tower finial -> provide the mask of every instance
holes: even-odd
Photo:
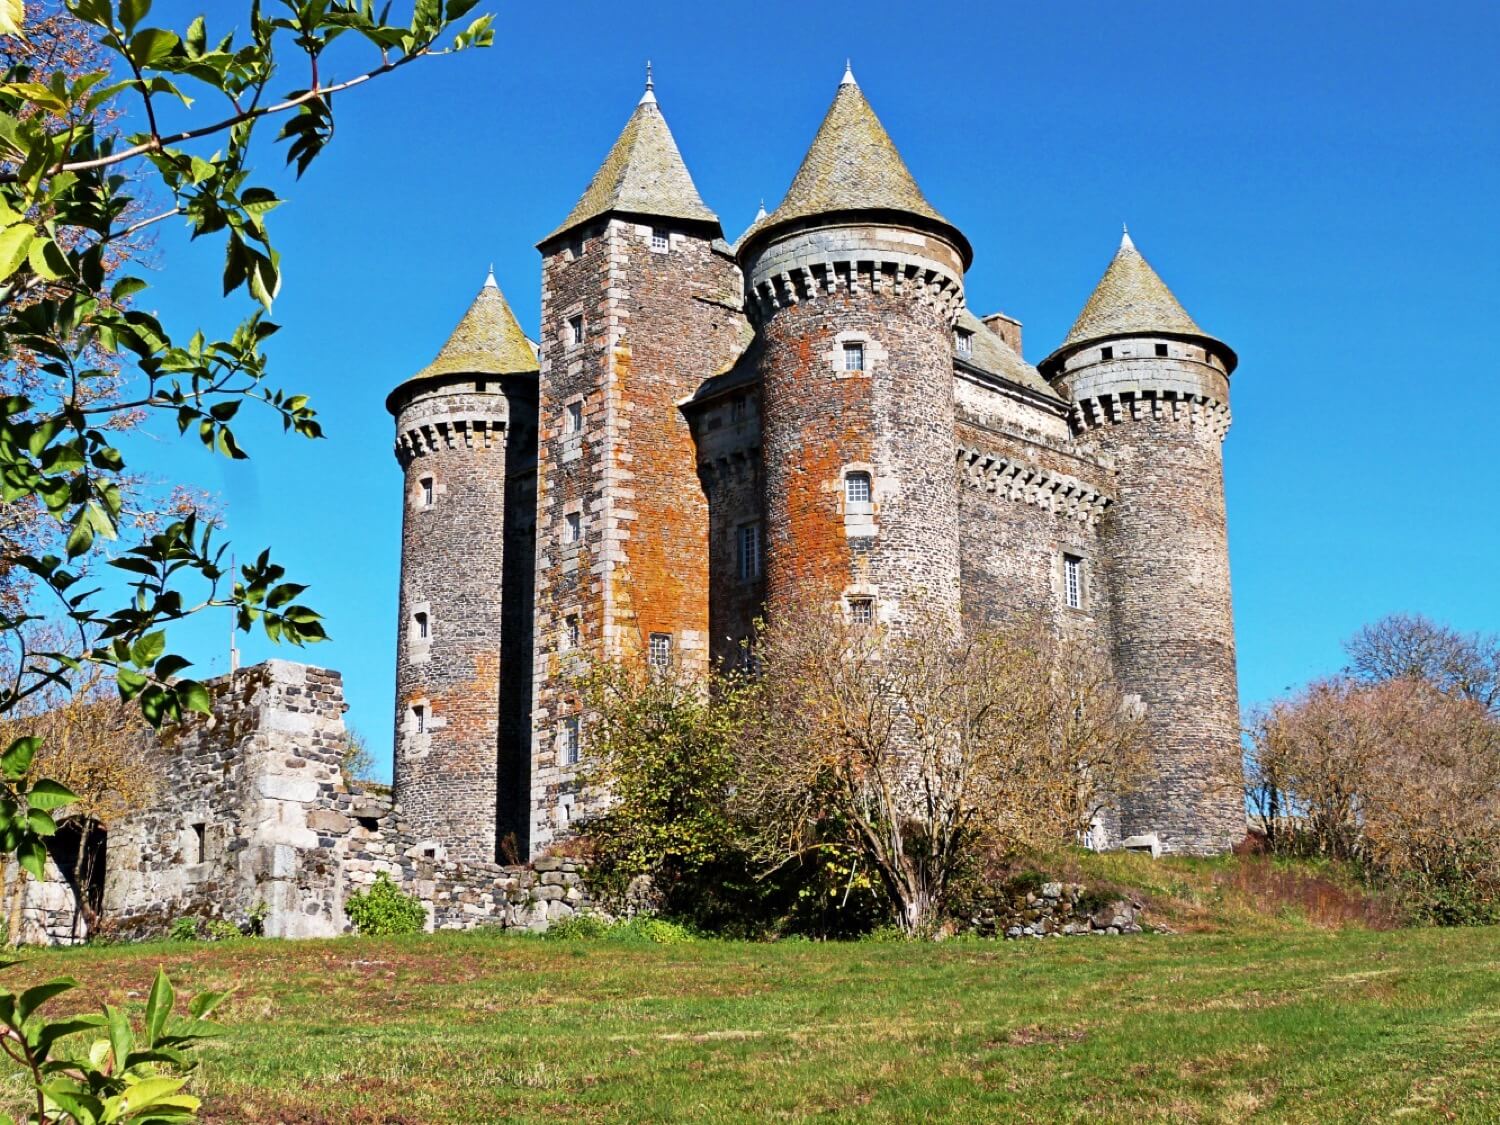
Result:
[[[755,217],[754,222],[759,222],[767,217],[767,212],[764,205],[764,201],[763,197],[760,201],[758,210]]]
[[[1134,250],[1134,245],[1128,230],[1128,224],[1122,222],[1122,232],[1121,249],[1129,248]]]
[[[846,69],[839,85],[853,85],[857,84],[852,73],[852,59],[846,57]]]
[[[498,285],[494,271],[493,262],[489,267],[488,274],[484,284],[484,288],[493,288],[498,289]]]
[[[651,60],[647,60],[646,65],[646,76],[645,89],[639,104],[656,104],[656,99],[654,92],[654,85]]]

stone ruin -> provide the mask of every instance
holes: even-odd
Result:
[[[63,827],[42,881],[26,878],[17,903],[17,865],[6,865],[3,904],[20,942],[32,944],[74,944],[91,936],[136,939],[165,935],[176,919],[222,920],[242,927],[257,919],[260,932],[273,937],[331,937],[351,930],[343,905],[350,894],[374,883],[381,871],[425,905],[431,930],[485,926],[540,930],[556,919],[593,909],[578,864],[567,858],[542,856],[526,867],[448,859],[441,841],[418,836],[386,793],[347,787],[339,770],[346,737],[342,680],[337,672],[275,659],[213,681],[213,715],[195,716],[157,736],[142,735],[141,752],[161,782],[157,799],[146,809],[107,826]]]

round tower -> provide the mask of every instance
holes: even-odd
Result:
[[[899,624],[919,609],[959,620],[958,496],[954,486],[953,325],[963,302],[963,275],[973,256],[966,238],[928,203],[851,74],[847,73],[784,200],[770,215],[758,219],[740,240],[738,254],[763,344],[761,361],[767,600],[773,612],[802,598],[836,599],[851,620]]]
[[[394,753],[394,793],[411,825],[452,858],[493,863],[497,857],[497,818],[501,801],[514,802],[516,795],[500,794],[502,640],[508,469],[512,426],[524,419],[527,383],[534,403],[537,358],[491,274],[474,302],[432,363],[391,392],[386,404],[396,421],[396,453],[404,474]],[[506,670],[528,677],[528,668]]]
[[[1116,255],[1061,347],[1038,366],[1071,408],[1077,441],[1115,469],[1117,495],[1101,527],[1110,561],[1110,628],[1119,683],[1143,704],[1155,775],[1121,806],[1121,832],[1124,837],[1154,835],[1164,852],[1220,852],[1244,837],[1246,826],[1221,446],[1229,425],[1229,377],[1238,362],[1233,350],[1198,327],[1125,234]]]

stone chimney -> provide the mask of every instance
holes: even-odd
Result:
[[[1022,352],[1022,322],[1001,312],[997,312],[981,318],[983,323],[988,329],[1006,342],[1019,356]]]

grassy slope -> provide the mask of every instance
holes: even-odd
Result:
[[[186,988],[238,986],[225,1039],[213,1046],[198,1084],[218,1122],[413,1122],[525,1120],[643,1121],[914,1120],[1347,1121],[1500,1120],[1500,931],[1479,929],[1328,933],[1304,928],[1297,932],[923,945],[699,942],[675,947],[548,941],[473,933],[406,939],[122,947],[38,954],[9,981],[63,972],[78,976],[88,999],[138,1000],[159,962]]]

